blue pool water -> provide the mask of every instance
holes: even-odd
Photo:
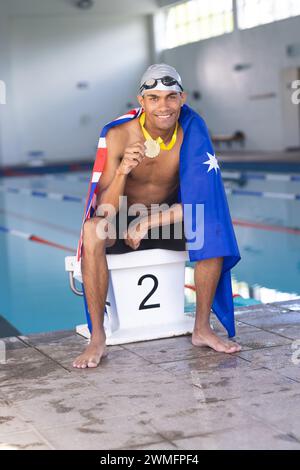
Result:
[[[0,314],[23,334],[73,328],[78,324],[85,322],[82,298],[74,295],[69,288],[68,277],[64,270],[64,258],[75,250],[79,234],[88,182],[88,173],[70,173],[65,174],[2,178],[0,182],[0,283],[1,287],[0,306]],[[249,177],[243,187],[234,182],[226,184],[228,191],[235,190],[242,191],[237,194],[228,194],[228,200],[242,257],[242,261],[231,271],[237,282],[243,282],[252,287],[259,286],[286,293],[300,294],[300,199],[287,199],[286,194],[300,194],[300,177],[292,181],[258,179]],[[28,240],[25,234],[31,234],[61,246],[54,247]],[[282,228],[298,229],[298,232],[281,231]],[[272,193],[263,197],[259,195],[261,191]],[[73,197],[61,200],[61,194]],[[6,232],[7,229],[19,232]]]

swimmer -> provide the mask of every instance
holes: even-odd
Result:
[[[82,354],[73,361],[73,368],[96,368],[107,353],[105,331],[103,325],[105,304],[108,288],[108,271],[106,255],[159,247],[185,251],[185,236],[178,239],[174,237],[175,227],[183,223],[183,213],[182,206],[177,199],[179,184],[179,161],[180,151],[184,136],[183,131],[178,121],[182,107],[186,101],[187,95],[184,91],[180,75],[174,68],[166,64],[154,64],[147,69],[141,79],[139,92],[137,99],[144,112],[140,117],[110,128],[106,136],[107,154],[106,164],[98,184],[96,215],[85,221],[83,228],[83,247],[81,264],[84,287],[92,324],[92,331],[90,343]],[[197,261],[195,266],[196,308],[195,325],[191,340],[193,345],[199,347],[206,346],[218,352],[234,353],[242,349],[236,342],[223,339],[214,332],[210,325],[210,317],[211,307],[222,268],[223,256]],[[124,231],[124,237],[115,236],[103,237],[99,236],[99,231],[108,233],[112,226],[113,212],[99,215],[102,208],[112,207],[117,214],[115,228],[118,229],[123,209],[119,207],[119,196],[126,196],[128,208],[139,203],[144,209],[138,217],[132,217]],[[161,236],[156,240],[147,239],[149,230],[170,224],[172,236],[170,240],[163,240]],[[168,204],[169,209],[154,213],[149,217],[152,205]],[[149,146],[145,146],[146,140],[153,140]]]

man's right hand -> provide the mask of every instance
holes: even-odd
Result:
[[[122,160],[117,170],[117,173],[125,175],[129,174],[136,166],[140,164],[145,157],[145,148],[143,143],[139,141],[125,148],[124,155]]]

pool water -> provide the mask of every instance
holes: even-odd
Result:
[[[78,240],[88,182],[89,173],[77,173],[1,178],[0,183],[0,283],[1,287],[0,306],[0,314],[23,334],[42,332],[73,328],[77,325],[85,322],[85,317],[82,298],[74,295],[69,288],[68,276],[64,269],[64,257],[75,253]],[[293,196],[300,193],[300,178],[292,181],[281,178],[273,180],[254,178],[246,178],[242,186],[237,182],[226,183],[229,204],[242,258],[241,262],[232,270],[234,294],[243,293],[258,297],[263,301],[268,301],[268,293],[272,292],[287,296],[300,295],[300,200]],[[262,191],[268,195],[261,196]]]

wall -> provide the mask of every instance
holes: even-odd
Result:
[[[1,165],[21,164],[28,161],[28,154],[33,151],[43,151],[46,161],[75,160],[94,157],[100,129],[107,121],[125,111],[128,101],[137,105],[136,94],[140,76],[144,70],[151,62],[151,44],[149,30],[149,20],[146,14],[133,15],[129,10],[126,16],[65,10],[58,15],[51,11],[21,11],[21,14],[5,10],[5,2],[1,2],[0,39],[0,79],[6,79],[8,87],[8,103],[0,108],[1,125],[0,144]],[[42,7],[51,4],[42,2]],[[77,87],[80,81],[83,87]]]
[[[260,150],[273,150],[278,151],[284,148],[282,101],[283,88],[281,76],[285,67],[300,66],[300,56],[290,57],[286,54],[286,47],[291,44],[298,44],[300,49],[300,16],[267,25],[232,33],[168,50],[158,53],[156,59],[174,65],[182,75],[186,89],[190,92],[199,89],[203,98],[199,101],[190,100],[190,104],[200,111],[206,120],[211,131],[216,134],[231,133],[238,129],[247,133],[246,149],[255,151]],[[248,69],[238,72],[234,70],[234,66],[239,63],[252,65]],[[257,95],[270,94],[275,96],[263,99],[252,99]]]
[[[10,52],[10,24],[8,14],[8,5],[7,2],[0,5],[0,79],[5,83],[6,93],[6,104],[0,104],[0,165],[3,164],[4,156],[7,155],[16,155],[17,153],[16,141],[13,130],[14,129],[12,112],[13,108],[12,83],[11,73]]]

